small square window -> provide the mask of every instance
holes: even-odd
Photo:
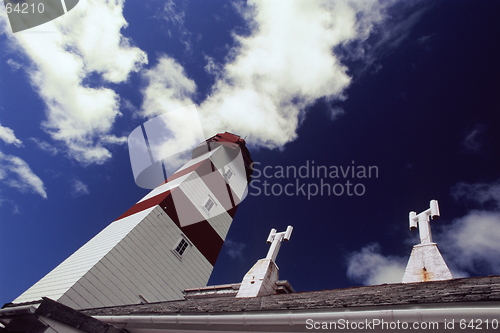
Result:
[[[209,213],[214,206],[216,205],[214,200],[209,196],[207,200],[204,205],[205,210]]]
[[[181,239],[177,245],[174,250],[177,255],[181,257],[189,245],[189,243],[183,238],[181,238]]]
[[[225,173],[224,174],[224,178],[227,180],[225,181],[229,181],[232,177],[234,174],[234,172],[229,168],[228,167]]]

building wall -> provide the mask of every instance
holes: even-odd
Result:
[[[52,299],[57,300],[87,272],[92,267],[136,226],[153,208],[151,208],[127,217],[121,220],[113,222],[50,272],[12,302],[18,303],[36,300],[42,297],[48,297]]]
[[[84,308],[100,306],[110,306],[116,304],[131,304],[179,299],[183,297],[183,290],[192,286],[206,285],[213,267],[195,246],[189,245],[180,258],[172,252],[182,236],[182,232],[160,207],[156,206],[121,242],[105,255],[103,259],[89,270],[79,281],[77,285],[59,299],[60,302],[74,308]]]

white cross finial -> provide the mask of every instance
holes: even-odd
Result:
[[[274,263],[275,261],[280,248],[282,240],[283,241],[287,241],[290,239],[293,228],[292,226],[288,226],[285,232],[283,232],[277,233],[277,230],[273,228],[270,233],[268,237],[267,242],[269,244],[271,244],[270,248],[265,259],[271,259]]]
[[[440,215],[439,208],[437,200],[430,200],[430,208],[424,211],[417,215],[416,212],[412,211],[409,214],[409,218],[410,230],[416,229],[418,225],[421,245],[428,244],[432,244],[432,238],[429,220],[429,217],[433,219],[438,219]]]

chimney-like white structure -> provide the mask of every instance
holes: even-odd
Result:
[[[265,258],[258,260],[256,264],[247,272],[243,279],[239,290],[236,296],[237,298],[250,297],[256,297],[275,294],[278,280],[279,278],[279,269],[275,263],[276,258],[280,248],[282,241],[287,241],[290,239],[293,228],[292,226],[288,226],[286,231],[278,233],[276,229],[272,229],[266,242],[271,245]]]
[[[441,254],[438,249],[437,244],[432,241],[432,236],[430,226],[430,219],[438,219],[440,215],[439,208],[437,200],[430,200],[430,208],[418,214],[413,211],[409,213],[409,218],[410,230],[415,230],[418,226],[420,239],[420,244],[415,245],[412,250],[402,281],[403,283],[420,282],[453,279],[452,275]]]

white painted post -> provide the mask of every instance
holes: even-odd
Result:
[[[410,212],[409,219],[410,226],[410,230],[416,229],[418,223],[420,242],[421,245],[428,244],[432,244],[432,236],[430,226],[430,218],[434,219],[438,219],[440,215],[439,210],[438,204],[437,200],[430,200],[430,208],[424,211],[417,215],[416,212]]]
[[[430,220],[428,216],[422,214],[418,216],[419,235],[420,237],[420,244],[428,244],[432,243],[432,239],[430,225]]]

